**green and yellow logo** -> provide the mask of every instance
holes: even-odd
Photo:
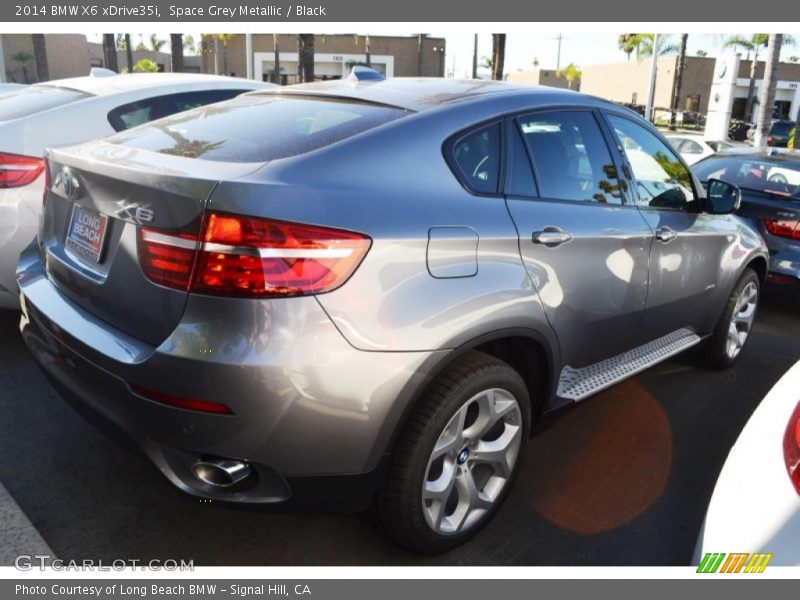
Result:
[[[696,573],[763,573],[766,568],[773,557],[773,553],[733,553],[729,554],[723,553],[706,553],[699,565]]]

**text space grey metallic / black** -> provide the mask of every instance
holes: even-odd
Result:
[[[177,487],[197,496],[242,503],[274,503],[314,498],[325,507],[371,508],[392,539],[423,552],[445,551],[476,533],[498,509],[515,475],[533,423],[542,413],[588,396],[702,341],[698,356],[717,368],[733,364],[750,333],[768,260],[761,237],[736,216],[738,188],[712,180],[705,191],[657,131],[629,111],[582,94],[494,82],[397,79],[373,82],[345,80],[259,92],[154,122],[101,141],[49,152],[50,181],[39,237],[22,255],[18,269],[24,338],[53,385],[90,419],[133,440]],[[76,219],[97,225],[88,242]]]

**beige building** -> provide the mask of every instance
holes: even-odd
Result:
[[[84,34],[46,34],[44,38],[49,76],[48,79],[53,80],[88,75],[92,67],[105,67],[104,55],[101,43],[89,43]],[[0,76],[0,81],[23,83],[34,83],[42,79],[36,69],[32,35],[28,34],[1,34],[0,39]],[[158,65],[160,71],[171,71],[171,54],[162,52],[147,51],[133,51],[134,64],[142,58],[149,58]],[[201,56],[184,56],[184,72],[201,72]],[[118,66],[121,71],[127,67],[127,60],[125,51],[117,51]]]
[[[506,78],[509,82],[522,83],[527,83],[535,85],[543,85],[563,89],[571,89],[577,91],[581,90],[581,80],[570,82],[563,74],[555,70],[541,69],[538,68],[531,71],[517,71],[509,73]]]
[[[369,36],[371,66],[388,77],[402,76],[442,77],[445,71],[445,40],[441,38],[410,36]],[[315,36],[315,79],[320,80],[342,78],[349,73],[354,64],[366,64],[366,36],[350,34],[319,35]],[[202,39],[202,68],[205,73],[218,73],[236,76],[246,76],[245,34],[234,34],[217,41],[207,36]],[[254,34],[253,39],[255,77],[265,81],[274,79],[275,61],[275,36],[271,34]],[[278,34],[280,80],[284,85],[298,82],[298,34]]]
[[[651,60],[633,60],[608,64],[586,66],[582,70],[581,91],[620,103],[642,106],[646,104]],[[714,79],[716,59],[704,57],[687,57],[678,106],[680,110],[703,113],[708,112],[711,87]],[[794,118],[797,108],[793,105],[800,78],[800,64],[780,63],[777,72],[778,86],[776,97],[776,118]],[[678,56],[659,57],[654,103],[655,108],[667,109],[671,106]],[[741,60],[736,85],[733,109],[733,118],[744,118],[751,65],[751,61]],[[757,66],[756,99],[764,70],[764,62],[759,62]]]
[[[50,79],[57,79],[88,74],[90,66],[88,44],[84,34],[46,34],[45,39],[46,54]],[[5,82],[32,83],[40,80],[35,63],[32,36],[28,34],[1,34],[0,41],[3,58]]]

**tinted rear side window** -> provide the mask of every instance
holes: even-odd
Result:
[[[162,153],[209,160],[233,162],[262,162],[306,153],[329,145],[404,116],[409,111],[378,105],[340,100],[259,95],[250,95],[223,103],[210,105],[171,116],[109,138],[110,142]]]
[[[452,145],[452,157],[460,179],[467,188],[479,194],[494,194],[498,193],[499,175],[501,159],[501,131],[499,122],[463,135]]]
[[[25,88],[0,95],[0,121],[10,120],[25,117],[46,110],[71,103],[91,96],[90,94],[70,89],[51,86],[30,86]]]

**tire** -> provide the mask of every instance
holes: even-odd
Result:
[[[528,390],[520,375],[506,363],[478,351],[471,351],[439,375],[420,398],[396,443],[387,476],[373,503],[373,514],[379,526],[395,542],[413,551],[430,554],[445,552],[463,543],[481,530],[496,513],[513,484],[530,433],[531,411]]]
[[[760,279],[752,269],[747,268],[733,289],[720,318],[711,336],[699,351],[699,356],[702,363],[711,368],[722,369],[732,366],[740,356],[743,348],[751,333],[761,295]],[[734,348],[732,327],[737,326],[739,340],[738,347]],[[743,302],[747,298],[751,298],[751,302]]]

